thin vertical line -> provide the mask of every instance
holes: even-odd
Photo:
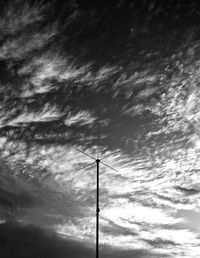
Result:
[[[97,138],[98,144],[98,148],[97,159],[99,159],[99,156],[100,152],[99,154],[100,150],[99,152],[100,144],[100,128],[99,119],[98,122],[98,136],[97,134],[98,140]]]

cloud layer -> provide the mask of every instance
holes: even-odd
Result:
[[[98,151],[97,130],[97,122],[100,122],[100,157],[108,157],[103,161],[118,170],[110,170],[100,163],[100,200],[101,206],[100,225],[101,246],[105,246],[105,256],[112,257],[132,256],[137,257],[197,257],[200,227],[196,226],[200,210],[199,165],[200,161],[199,106],[199,43],[198,8],[192,3],[188,6],[168,1],[166,6],[156,1],[143,1],[140,6],[136,2],[120,1],[116,4],[98,6],[88,4],[87,8],[78,1],[72,1],[61,6],[56,2],[46,4],[26,1],[10,1],[2,6],[3,12],[0,19],[1,42],[0,49],[0,89],[1,93],[0,114],[0,149],[1,161],[0,182],[0,226],[5,234],[1,233],[6,245],[1,250],[3,257],[13,257],[7,247],[10,243],[10,234],[14,231],[27,232],[31,239],[40,237],[46,239],[58,241],[58,246],[51,252],[68,254],[68,247],[76,258],[81,254],[76,251],[77,241],[86,257],[91,256],[94,248],[95,206],[95,162],[81,153],[77,149],[96,157]],[[19,251],[25,242],[23,238],[21,243],[16,242],[15,248]],[[49,230],[65,238],[66,242],[54,235],[48,235]],[[38,253],[44,254],[44,250],[38,247]],[[140,21],[141,13],[145,19]]]

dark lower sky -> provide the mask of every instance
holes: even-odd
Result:
[[[118,258],[131,257],[144,258],[148,257],[197,258],[200,251],[200,175],[200,95],[199,91],[200,79],[200,7],[197,1],[167,0],[98,1],[30,1],[12,0],[0,2],[0,258],[42,257],[55,258],[74,257],[95,257],[95,182],[96,168],[91,159],[83,155],[78,149],[96,158],[98,147],[97,130],[99,121],[100,127],[99,149],[101,158],[107,156],[103,161],[118,171],[112,170],[104,166],[100,166],[100,257]]]

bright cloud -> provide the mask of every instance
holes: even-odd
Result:
[[[174,52],[162,54],[163,49],[154,42],[160,39],[148,37],[150,31],[143,29],[147,42],[138,43],[139,51],[130,46],[134,30],[133,27],[127,39],[120,38],[126,47],[122,50],[109,56],[115,48],[106,51],[109,57],[103,55],[104,46],[99,44],[105,36],[102,32],[98,39],[98,29],[94,34],[94,42],[85,44],[83,34],[88,29],[81,25],[84,12],[77,10],[69,17],[48,20],[47,6],[26,3],[18,0],[15,5],[10,3],[0,19],[0,27],[2,43],[0,49],[1,69],[0,145],[1,157],[12,170],[9,179],[4,170],[0,177],[2,188],[0,224],[5,222],[12,214],[21,223],[33,223],[42,227],[50,227],[65,238],[76,239],[88,245],[94,243],[95,217],[96,166],[95,161],[81,153],[77,148],[96,158],[99,147],[101,160],[118,171],[112,170],[100,163],[100,243],[128,250],[133,249],[151,250],[161,255],[167,254],[171,257],[198,257],[199,228],[195,228],[189,214],[200,212],[200,178],[199,174],[200,156],[200,142],[199,131],[200,113],[199,74],[200,64],[198,56],[199,46],[199,39],[190,40],[196,32],[185,32]],[[100,121],[100,147],[97,140],[96,120]],[[21,196],[14,195],[22,190],[31,198],[20,201]],[[87,19],[98,15],[88,10]],[[72,34],[71,27],[74,20],[76,29]],[[90,35],[94,24],[88,23]],[[172,44],[168,38],[162,45]],[[93,50],[98,41],[98,51]],[[182,210],[187,211],[185,216],[181,215]],[[20,186],[16,188],[15,178]],[[10,194],[4,194],[5,187]],[[76,45],[75,41],[82,42]],[[158,8],[158,13],[163,10]]]

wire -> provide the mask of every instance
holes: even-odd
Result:
[[[93,162],[79,169],[79,171],[80,171],[92,165],[93,164],[95,164],[95,162]]]
[[[86,156],[90,157],[91,159],[96,160],[95,158],[80,150],[76,148],[75,149]]]
[[[104,163],[100,161],[100,163],[101,163],[105,166],[106,166],[111,169],[118,172],[119,171],[110,166],[105,163]]]

